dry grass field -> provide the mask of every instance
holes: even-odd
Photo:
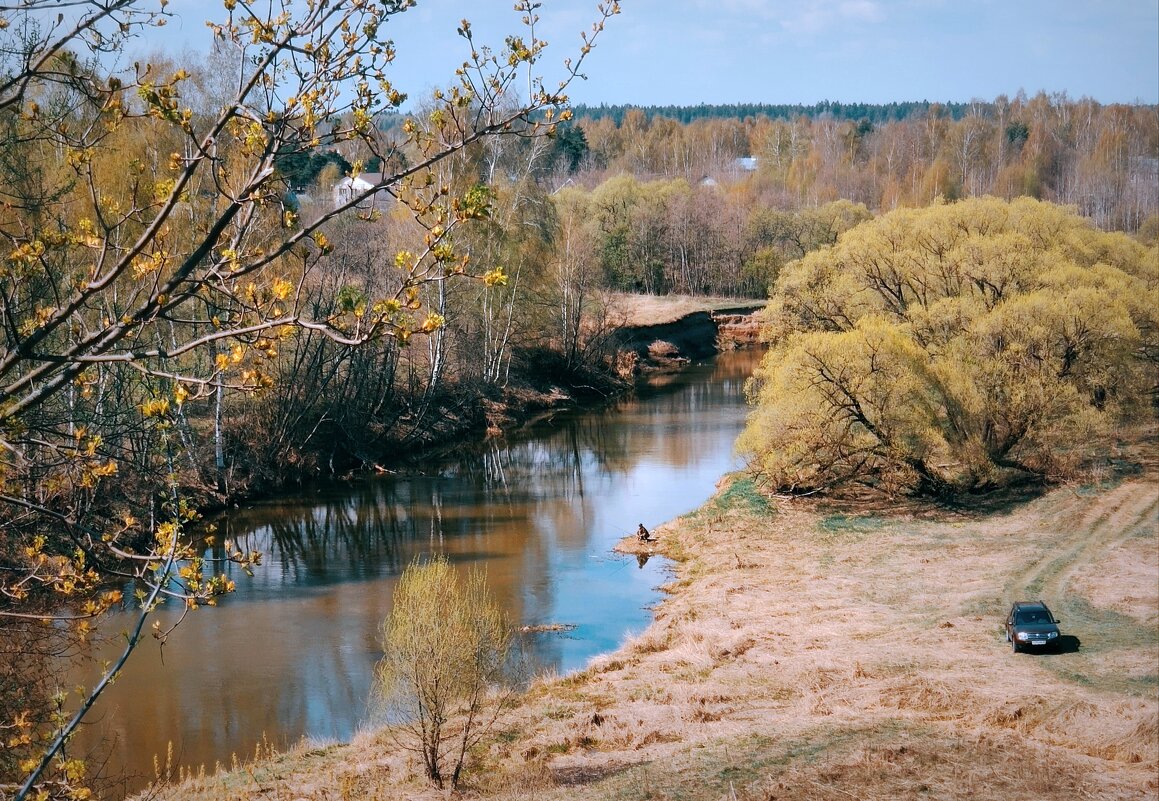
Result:
[[[614,295],[610,297],[609,322],[617,326],[642,327],[669,324],[696,312],[762,306],[765,301],[761,300],[700,296],[668,295]]]
[[[1073,486],[971,510],[860,506],[855,514],[807,501],[766,501],[743,479],[726,480],[716,498],[696,513],[658,528],[655,547],[626,541],[624,548],[654,548],[677,559],[673,581],[650,629],[578,674],[538,682],[501,722],[496,736],[478,760],[461,797],[497,801],[656,800],[729,801],[888,799],[1157,799],[1159,793],[1159,493],[1153,438],[1141,446],[1144,470],[1093,486]],[[418,780],[418,768],[396,754],[388,735],[364,734],[348,745],[298,749],[223,776],[165,789],[162,796],[177,799],[435,799],[443,796]],[[1012,599],[1044,598],[1062,621],[1064,648],[1053,654],[1012,654],[1000,626]]]

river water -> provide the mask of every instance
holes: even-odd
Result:
[[[612,546],[641,523],[650,528],[697,507],[711,495],[720,476],[737,466],[732,450],[746,413],[742,387],[760,355],[743,350],[665,377],[602,410],[559,413],[516,438],[426,466],[421,475],[382,476],[320,487],[298,496],[273,499],[236,510],[218,523],[222,534],[265,554],[253,577],[236,576],[238,590],[219,605],[189,615],[163,645],[148,638],[89,717],[72,750],[106,765],[105,773],[127,775],[128,789],[138,789],[153,776],[155,754],[163,760],[171,744],[175,764],[207,769],[250,757],[260,741],[283,747],[302,739],[345,740],[374,721],[369,710],[374,666],[381,655],[380,632],[399,573],[414,557],[444,553],[453,564],[484,566],[492,593],[520,627],[560,623],[574,630],[522,635],[523,647],[542,670],[564,673],[582,668],[591,657],[614,648],[647,626],[667,573],[663,560],[639,561],[611,553]],[[128,627],[128,616],[104,630]],[[177,613],[161,611],[163,627]]]

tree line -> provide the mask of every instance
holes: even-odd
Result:
[[[630,110],[639,110],[649,119],[661,117],[683,123],[706,119],[744,119],[762,117],[791,121],[801,118],[815,119],[823,117],[856,122],[863,120],[876,124],[923,116],[936,107],[954,119],[960,119],[971,107],[970,103],[954,102],[908,101],[877,104],[823,100],[812,104],[786,104],[754,103],[642,106],[621,104],[611,105],[606,104],[594,105],[578,104],[574,106],[574,115],[577,120],[610,118],[619,126]]]
[[[1104,229],[1138,231],[1159,206],[1159,117],[1154,106],[1110,104],[1041,93],[967,104],[959,109],[932,103],[899,119],[879,120],[869,116],[845,117],[832,113],[786,117],[771,115],[698,117],[687,122],[637,108],[625,108],[622,115],[581,117],[574,124],[583,131],[587,182],[623,172],[643,178],[682,178],[695,184],[705,178],[748,177],[745,189],[765,205],[788,209],[817,206],[840,198],[863,204],[875,213],[905,206],[925,206],[938,197],[949,200],[990,195],[1008,199],[1027,196],[1073,206]],[[757,159],[751,174],[735,161],[746,156]]]

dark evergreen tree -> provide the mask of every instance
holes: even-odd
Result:
[[[589,149],[585,133],[582,128],[573,124],[568,124],[557,127],[553,148],[550,157],[552,165],[561,162],[566,166],[568,174],[574,174],[578,169]]]

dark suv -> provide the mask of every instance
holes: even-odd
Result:
[[[1012,650],[1016,653],[1023,649],[1038,648],[1058,648],[1060,633],[1057,620],[1043,601],[1020,601],[1013,604],[1005,622],[1006,640],[1011,643]]]

